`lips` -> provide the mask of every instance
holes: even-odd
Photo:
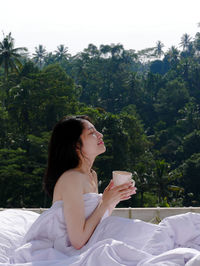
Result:
[[[99,145],[104,144],[104,143],[105,142],[101,141],[97,144]]]

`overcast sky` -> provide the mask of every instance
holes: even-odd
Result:
[[[196,32],[200,30],[197,25],[200,20],[200,0],[119,0],[26,0],[3,0],[0,5],[1,10],[0,15],[0,41],[3,37],[3,32],[7,35],[10,31],[15,40],[16,47],[23,46],[27,47],[31,53],[34,52],[34,47],[40,44],[44,45],[49,53],[54,51],[58,45],[63,44],[69,48],[69,53],[74,54],[81,51],[88,46],[90,42],[99,47],[100,44],[122,43],[125,49],[131,49],[140,50],[149,47],[153,47],[158,40],[162,41],[167,49],[174,45],[178,47],[182,34],[187,33],[194,38]]]

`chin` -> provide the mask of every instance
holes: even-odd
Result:
[[[102,152],[100,153],[104,153],[106,151],[106,147],[104,145],[102,148]]]
[[[104,146],[102,146],[101,149],[100,148],[97,156],[105,152],[106,151],[106,147]]]

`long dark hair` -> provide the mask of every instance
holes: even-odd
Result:
[[[48,163],[45,175],[43,184],[45,190],[52,199],[55,185],[60,176],[66,171],[74,168],[78,166],[80,162],[79,156],[77,152],[77,145],[81,150],[82,144],[80,137],[84,128],[83,122],[86,120],[90,121],[89,116],[66,116],[59,121],[55,126],[52,133],[49,145],[48,159]]]

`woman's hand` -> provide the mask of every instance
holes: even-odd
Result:
[[[105,204],[109,210],[113,210],[117,204],[121,201],[126,200],[131,198],[131,195],[136,194],[136,187],[133,187],[132,185],[132,181],[129,182],[115,187],[112,179],[109,184],[104,191],[102,198],[102,204]]]

